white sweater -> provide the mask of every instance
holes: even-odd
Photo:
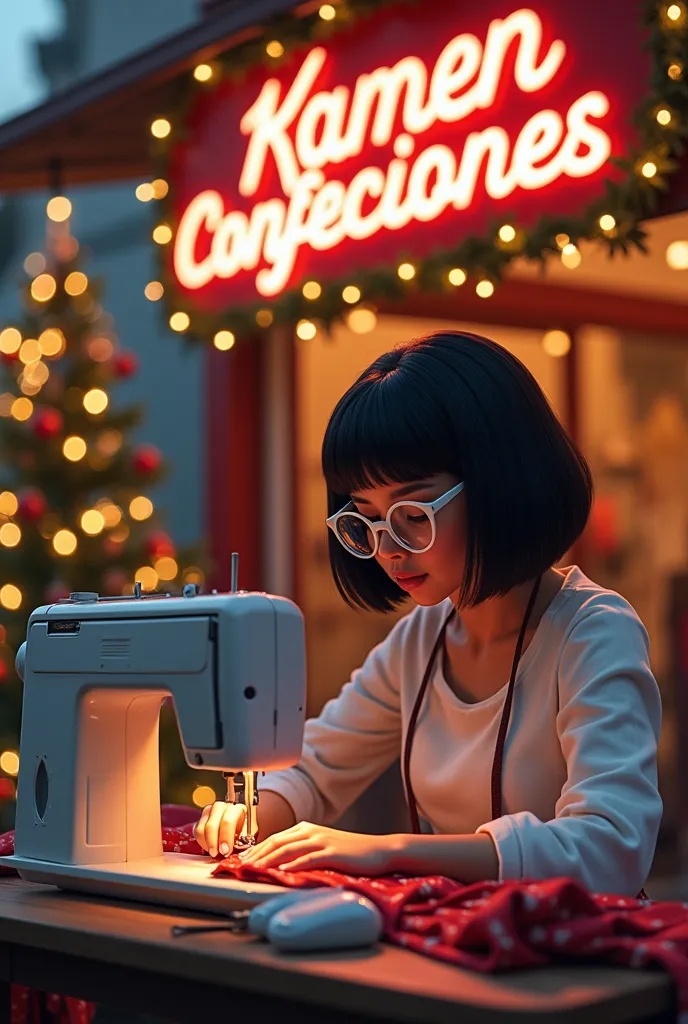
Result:
[[[565,569],[565,581],[542,618],[519,666],[502,770],[502,817],[491,821],[490,778],[496,740],[507,684],[489,699],[469,705],[455,695],[444,679],[441,656],[427,691],[413,741],[411,776],[419,811],[428,831],[440,834],[489,833],[497,848],[501,879],[572,877],[596,892],[635,895],[646,880],[653,858],[663,806],[657,787],[657,747],[661,723],[661,700],[650,666],[647,631],[631,606],[620,595],[597,586],[575,566]],[[302,758],[292,769],[267,773],[261,788],[278,792],[290,803],[298,820],[332,823],[401,753],[410,713],[436,636],[451,607],[449,599],[433,607],[418,607],[397,623],[320,715],[306,724]]]

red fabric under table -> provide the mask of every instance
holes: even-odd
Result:
[[[208,868],[213,875],[229,875],[247,881],[265,881],[291,887],[339,886],[361,893],[372,900],[383,914],[386,940],[422,954],[483,973],[551,964],[587,962],[661,968],[670,973],[678,989],[679,1013],[688,1015],[688,904],[593,894],[567,877],[545,881],[485,882],[466,886],[442,876],[411,878],[397,876],[368,879],[325,870],[291,873],[273,869],[262,872],[244,865],[235,854]],[[197,854],[202,852],[193,838],[193,825],[181,823],[185,810],[193,816],[193,809],[163,808],[163,824],[174,819],[176,827],[162,827],[164,851]],[[60,1024],[90,1024],[95,1007],[78,999],[49,995],[44,1006]],[[36,994],[14,985],[12,1024],[38,1023]],[[13,853],[13,834],[0,835],[0,854]]]

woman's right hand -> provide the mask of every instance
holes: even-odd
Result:
[[[245,809],[243,805],[217,801],[204,808],[200,819],[194,829],[194,837],[201,847],[209,853],[211,857],[229,855],[233,850],[236,839],[241,833],[245,817]],[[268,790],[261,792],[257,809],[258,829],[258,839],[262,840],[275,833],[292,827],[297,821],[290,804],[281,795]]]

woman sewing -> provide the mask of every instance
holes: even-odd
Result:
[[[657,784],[657,746],[661,722],[660,694],[649,664],[647,631],[624,598],[593,583],[577,566],[556,567],[583,531],[590,511],[592,486],[588,467],[552,411],[534,378],[514,356],[492,341],[470,334],[443,330],[378,357],[341,398],[330,419],[323,442],[322,465],[328,491],[331,569],[341,595],[353,607],[392,611],[409,595],[415,605],[305,730],[302,758],[294,768],[267,774],[261,785],[258,844],[242,855],[249,864],[293,870],[328,867],[359,875],[442,874],[466,883],[478,880],[571,877],[594,891],[635,895],[644,883],[652,863],[662,810]],[[398,757],[401,761],[412,829],[408,834],[363,835],[329,827]],[[242,810],[218,801],[204,809],[195,837],[211,855],[231,852]]]

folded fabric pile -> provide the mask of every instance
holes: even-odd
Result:
[[[546,881],[484,882],[466,886],[442,876],[411,878],[397,876],[369,879],[326,870],[288,873],[273,868],[264,872],[243,864],[235,854],[217,863],[211,874],[253,882],[262,881],[297,888],[324,886],[342,887],[363,894],[375,903],[385,919],[385,940],[422,954],[483,973],[558,963],[586,961],[646,968],[657,967],[670,973],[677,987],[679,1012],[688,1023],[688,903],[651,901],[612,895],[594,895],[569,878],[559,878]],[[163,808],[163,849],[167,852],[198,854],[203,852],[193,838],[193,825],[182,820],[194,813],[192,808]],[[95,1007],[80,1000],[50,995],[44,1006],[56,1019],[56,1024],[89,1024]],[[41,1018],[33,1013],[32,993],[13,985],[12,1024],[32,1024]],[[0,836],[0,854],[13,853],[13,835]]]

